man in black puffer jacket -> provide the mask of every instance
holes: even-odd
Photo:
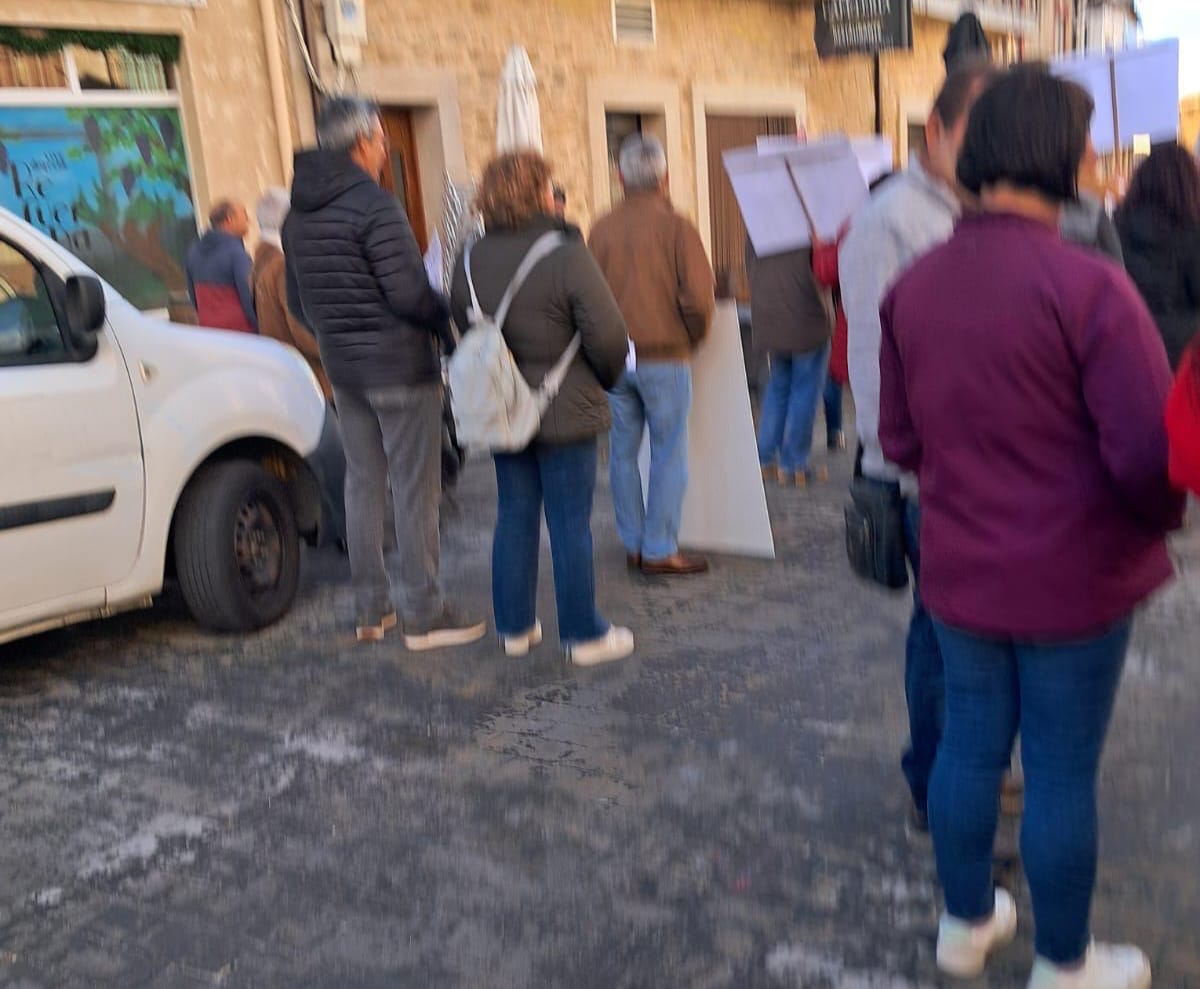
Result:
[[[383,557],[384,513],[389,480],[393,496],[403,609],[403,631],[406,647],[416,650],[463,644],[482,638],[486,625],[461,619],[447,606],[439,585],[439,519],[442,392],[438,340],[448,333],[448,305],[432,286],[404,211],[378,184],[389,154],[377,107],[358,98],[335,98],[327,103],[317,122],[319,148],[296,155],[290,212],[283,228],[289,309],[316,333],[324,367],[333,387],[347,461],[346,487],[347,540],[357,599],[357,638],[375,642],[397,623]]]

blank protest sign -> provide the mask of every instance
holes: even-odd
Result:
[[[826,242],[835,240],[843,225],[869,196],[868,187],[858,160],[849,142],[844,140],[802,148],[785,154],[797,188],[811,220],[816,236]]]
[[[1090,93],[1095,103],[1095,110],[1091,125],[1091,135],[1093,144],[1097,153],[1103,155],[1111,153],[1117,146],[1114,116],[1114,102],[1112,82],[1112,63],[1111,56],[1104,54],[1093,56],[1063,59],[1052,63],[1052,70],[1055,75],[1079,84]]]
[[[727,151],[722,157],[756,255],[764,257],[808,246],[811,242],[808,222],[798,197],[784,155],[760,156],[755,148]]]
[[[1170,41],[1118,53],[1115,57],[1115,87],[1121,146],[1130,146],[1137,135],[1149,135],[1152,142],[1176,140],[1179,128],[1179,40]]]

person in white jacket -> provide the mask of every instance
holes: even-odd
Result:
[[[926,123],[926,152],[914,155],[908,169],[883,183],[869,203],[856,216],[838,257],[842,295],[848,326],[848,358],[863,476],[884,485],[898,485],[906,499],[905,522],[906,549],[914,577],[914,607],[907,640],[905,679],[911,741],[901,763],[914,801],[908,821],[911,830],[925,835],[928,830],[926,804],[929,779],[942,731],[944,708],[944,670],[932,623],[921,601],[919,590],[919,511],[915,478],[905,476],[884,458],[878,439],[880,392],[880,303],[897,278],[922,254],[949,239],[964,206],[955,171],[971,107],[995,72],[989,62],[974,62],[950,73]]]

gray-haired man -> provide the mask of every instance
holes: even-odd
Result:
[[[593,227],[589,243],[622,311],[632,344],[631,361],[621,381],[610,394],[613,423],[610,444],[610,473],[618,531],[626,548],[630,565],[649,575],[686,575],[706,572],[706,560],[680,554],[677,540],[687,479],[687,425],[692,399],[691,354],[707,333],[715,305],[715,279],[696,227],[673,209],[667,195],[666,157],[660,141],[636,134],[623,142],[619,162],[625,200]],[[649,428],[651,463],[647,497],[645,502],[638,460],[643,434]]]
[[[390,479],[400,568],[405,645],[413,651],[462,644],[482,638],[486,625],[458,618],[445,603],[439,584],[439,519],[442,392],[437,341],[447,331],[448,305],[432,285],[403,209],[377,184],[389,154],[377,107],[359,98],[335,98],[326,105],[317,121],[319,148],[296,155],[291,209],[283,228],[289,308],[316,332],[325,369],[332,384],[348,463],[345,490],[348,547],[357,596],[357,635],[360,640],[379,640],[396,622],[383,555],[386,488]]]

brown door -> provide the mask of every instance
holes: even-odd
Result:
[[[408,217],[418,244],[423,253],[428,247],[428,232],[424,212],[420,178],[411,110],[403,108],[383,108],[382,120],[389,145],[389,165],[384,168],[381,185],[399,200]]]
[[[708,163],[710,202],[712,261],[720,287],[726,286],[740,300],[745,301],[748,297],[744,255],[747,232],[728,177],[723,166],[722,155],[726,150],[754,145],[758,136],[779,136],[795,134],[796,128],[795,118],[781,117],[709,115],[707,119]]]

